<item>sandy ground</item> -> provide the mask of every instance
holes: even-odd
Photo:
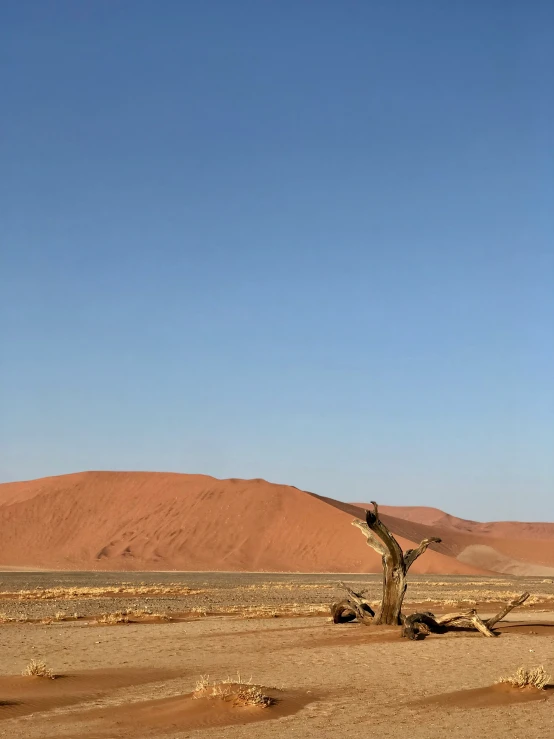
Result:
[[[60,611],[86,618],[130,608],[143,609],[172,614],[196,614],[239,613],[246,616],[264,611],[267,615],[288,613],[305,614],[326,612],[329,604],[345,595],[338,582],[344,582],[356,590],[367,588],[369,601],[377,602],[381,596],[382,576],[373,574],[334,574],[247,573],[167,572],[158,573],[108,572],[23,572],[0,571],[0,615],[33,619],[50,618]],[[532,609],[554,609],[554,580],[548,578],[472,577],[434,575],[412,575],[405,602],[414,611],[419,604],[426,610],[438,603],[449,609],[476,607],[490,607],[491,603],[503,602],[524,591],[531,592]],[[47,588],[54,589],[51,598],[38,598]],[[102,597],[94,597],[93,588],[102,590]],[[139,591],[145,587],[154,591],[145,595]],[[129,592],[122,595],[116,591],[123,587]],[[62,597],[55,597],[55,589],[61,589]],[[78,589],[80,595],[71,596],[72,589]],[[167,594],[166,589],[174,589],[178,594]],[[88,589],[92,589],[85,599],[82,593]]]
[[[400,638],[396,628],[369,628],[354,624],[334,625],[324,616],[285,618],[245,618],[241,616],[208,616],[186,621],[102,626],[88,620],[47,624],[14,622],[0,625],[0,735],[17,739],[172,739],[188,737],[268,739],[286,736],[329,738],[363,735],[433,739],[479,737],[550,738],[554,736],[554,689],[539,695],[501,691],[458,692],[488,688],[501,676],[512,673],[521,665],[530,667],[542,664],[554,675],[554,612],[520,609],[509,618],[521,627],[504,629],[496,639],[487,639],[476,633],[447,634],[412,643]],[[238,675],[273,689],[279,704],[269,708],[238,708],[216,701],[192,701],[188,696],[202,674],[216,681]],[[207,579],[221,606],[226,604],[224,592],[231,601],[249,591],[266,602],[276,595],[267,586],[268,576],[257,575],[238,581],[219,575]],[[30,658],[43,659],[62,678],[55,680],[20,677]],[[293,599],[305,592],[300,586],[314,584],[312,575],[293,578]],[[29,589],[29,574],[3,573],[2,590],[6,589],[7,579],[21,577],[20,588]],[[503,583],[481,582],[481,589],[504,591]],[[474,591],[474,579],[453,584],[460,590]],[[523,583],[516,581],[510,589],[521,592]],[[35,602],[21,600],[18,607],[26,608]],[[85,611],[90,602],[84,599],[77,606]],[[54,585],[42,572],[43,586]],[[436,594],[438,586],[424,585]]]
[[[244,621],[223,616],[190,623],[107,627],[20,625],[5,628],[0,632],[3,673],[17,676],[31,656],[43,657],[55,671],[65,675],[100,670],[90,676],[75,705],[57,706],[55,694],[67,692],[63,679],[47,683],[52,696],[50,712],[48,700],[35,706],[37,712],[10,718],[10,712],[17,714],[22,706],[0,705],[0,735],[8,737],[157,737],[277,737],[285,735],[308,737],[333,737],[346,730],[396,737],[408,732],[413,737],[436,737],[505,736],[508,725],[511,737],[552,737],[554,733],[553,700],[464,710],[447,705],[413,705],[416,700],[453,691],[485,687],[522,664],[554,666],[554,641],[551,636],[503,635],[492,641],[477,635],[432,637],[417,643],[392,638],[382,641],[360,626],[335,626],[323,618]],[[152,727],[143,716],[142,726],[120,724],[121,716],[111,713],[109,707],[125,704],[127,715],[139,709],[139,702],[191,693],[199,676],[207,674],[217,680],[239,673],[258,683],[284,689],[299,708],[297,713],[272,719],[272,708],[262,709],[265,721],[233,726],[210,726],[209,716],[202,728],[156,726],[156,704],[150,705]],[[9,696],[15,703],[25,703],[25,688]],[[105,671],[111,667],[117,671],[110,680]],[[121,669],[120,686],[113,679]]]

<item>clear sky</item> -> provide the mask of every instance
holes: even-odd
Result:
[[[472,519],[554,520],[554,4],[549,0],[392,1],[350,0],[148,0],[5,0],[0,5],[0,331],[0,482],[89,469],[127,469],[196,472],[222,477],[261,477],[347,500],[433,505]]]

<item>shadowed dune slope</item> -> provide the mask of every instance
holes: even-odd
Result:
[[[440,527],[444,529],[450,528],[457,532],[478,535],[485,535],[490,537],[512,539],[527,539],[554,540],[554,523],[540,522],[535,523],[502,521],[485,523],[462,519],[451,515],[435,508],[414,506],[383,506],[383,512],[395,517],[418,523]]]
[[[118,472],[88,472],[0,485],[0,525],[2,533],[0,565],[72,569],[143,570],[168,570],[378,572],[381,568],[380,557],[367,546],[361,534],[350,526],[352,518],[364,514],[358,507],[307,493],[293,487],[269,483],[263,480],[220,480],[207,476],[164,473]],[[445,540],[415,562],[413,573],[477,574],[489,569],[488,560],[481,550],[473,550],[470,557],[459,556],[470,546],[483,543],[475,538],[460,540],[462,534],[384,514],[383,518],[406,549],[428,536],[439,535]],[[495,549],[501,555],[511,561],[509,553]]]
[[[433,535],[441,537],[449,554],[469,564],[505,574],[537,576],[554,575],[554,523],[540,522],[535,523],[519,522],[495,522],[483,523],[457,518],[435,508],[411,506],[380,506],[383,519],[390,525],[391,517],[404,522],[404,527],[399,522],[391,526],[395,530],[407,534],[409,527],[414,527],[425,536]],[[370,504],[359,503],[353,506],[364,508]]]

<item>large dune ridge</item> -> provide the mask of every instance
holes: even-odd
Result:
[[[84,472],[23,482],[0,484],[0,524],[2,535],[0,558],[1,567],[39,567],[57,569],[309,572],[380,572],[380,556],[367,546],[362,535],[350,525],[354,517],[364,516],[362,507],[263,480],[219,479],[203,475],[145,472]],[[417,518],[412,509],[403,517],[403,509],[382,506],[382,518],[406,550],[428,536],[441,536],[442,543],[431,547],[411,568],[415,574],[485,574],[496,571],[512,574],[554,574],[554,539],[535,536],[493,536],[489,533],[473,533],[445,524],[444,514],[436,520]],[[544,526],[548,533],[554,524],[515,524],[511,527]]]

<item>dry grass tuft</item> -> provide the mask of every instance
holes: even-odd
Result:
[[[50,679],[56,679],[56,676],[50,668],[48,668],[44,661],[32,659],[29,663],[21,675],[26,676],[32,676],[45,678]]]
[[[500,683],[506,683],[518,688],[533,687],[539,690],[544,690],[552,678],[545,671],[542,665],[535,668],[527,669],[523,667],[519,667],[515,675],[501,678],[496,682]]]
[[[126,612],[118,611],[119,612],[107,613],[103,614],[97,621],[98,623],[112,625],[123,623],[129,623],[129,617]]]
[[[234,616],[246,619],[258,619],[317,616],[317,615],[324,616],[328,614],[329,608],[327,604],[311,604],[283,603],[275,606],[257,605],[244,605],[238,606],[232,605],[226,606],[212,605],[209,610],[200,607],[196,607],[187,609],[187,613],[198,616]]]
[[[30,622],[31,619],[25,614],[20,614],[13,617],[9,616],[4,612],[0,612],[0,624],[13,623],[25,623]]]
[[[167,613],[154,612],[148,609],[140,609],[126,612],[132,617],[135,618],[146,618],[144,619],[167,621],[167,622],[172,621],[172,617]]]
[[[332,590],[336,587],[334,584],[324,583],[311,584],[299,583],[294,581],[286,582],[270,582],[259,583],[250,585],[237,586],[237,590],[248,591],[269,591],[286,590],[290,591],[297,590],[314,590],[318,591],[325,590]]]
[[[209,676],[201,676],[196,685],[193,695],[193,699],[205,698],[218,699],[230,702],[237,707],[256,706],[261,708],[265,708],[269,707],[275,703],[275,699],[264,693],[262,687],[252,684],[252,677],[248,681],[244,681],[239,673],[236,678],[231,678],[218,682],[210,682]]]
[[[171,617],[167,614],[157,613],[144,609],[126,610],[109,613],[105,613],[97,619],[97,623],[111,625],[126,623],[130,623],[134,619],[149,619],[165,621],[172,621]]]

